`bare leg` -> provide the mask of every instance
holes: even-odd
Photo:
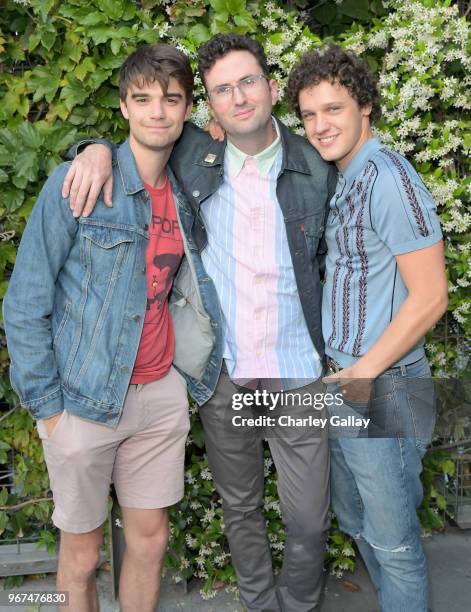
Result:
[[[93,531],[81,534],[77,534],[61,531],[59,559],[57,577],[57,590],[69,592],[69,605],[59,607],[68,612],[98,612],[99,609],[95,575],[96,568],[99,560],[99,551],[103,536],[101,526]]]
[[[139,509],[122,507],[123,522],[126,545],[120,579],[120,598],[121,612],[154,612],[159,595],[162,566],[168,540],[168,526],[167,509]]]

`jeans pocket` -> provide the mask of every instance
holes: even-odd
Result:
[[[407,399],[409,404],[414,436],[418,450],[424,454],[432,439],[435,425],[436,415],[436,397],[433,378],[429,377],[425,378],[411,378],[407,380]]]

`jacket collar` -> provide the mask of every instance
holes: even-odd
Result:
[[[290,170],[307,174],[312,174],[307,163],[301,148],[297,144],[290,131],[280,120],[274,118],[277,125],[283,151],[283,155],[282,170]],[[198,157],[195,164],[205,167],[213,167],[222,165],[227,144],[227,136],[223,142],[213,140],[208,145]]]
[[[144,185],[137,168],[134,156],[131,150],[128,139],[118,148],[117,155],[117,159],[120,175],[124,190],[127,195],[131,195],[143,190],[144,190]]]
[[[310,175],[311,171],[307,162],[302,149],[297,141],[291,132],[280,120],[276,119],[279,129],[282,144],[283,152],[282,171],[289,170]]]

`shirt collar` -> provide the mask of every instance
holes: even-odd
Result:
[[[231,173],[237,176],[242,169],[247,158],[252,157],[255,161],[259,172],[264,176],[268,175],[277,155],[281,148],[281,142],[279,128],[276,121],[273,121],[277,136],[273,142],[265,149],[254,156],[249,156],[238,148],[228,140],[226,150],[226,160]]]
[[[352,183],[354,179],[358,176],[372,155],[382,147],[383,145],[377,137],[367,140],[357,152],[346,168],[343,173],[339,173],[339,177],[343,176],[347,184]]]

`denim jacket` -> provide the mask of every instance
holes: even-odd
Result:
[[[217,191],[223,180],[223,166],[226,143],[214,141],[208,134],[191,123],[187,123],[172,153],[169,164],[186,196],[185,205],[180,219],[187,249],[191,255],[183,265],[176,279],[170,299],[171,309],[175,325],[176,350],[174,363],[185,375],[190,393],[199,405],[204,404],[213,394],[221,371],[224,342],[223,320],[216,291],[202,264],[201,253],[207,242],[206,231],[199,208],[205,200]],[[288,241],[300,300],[310,336],[320,357],[324,357],[324,344],[322,336],[321,316],[322,286],[320,276],[324,263],[326,248],[323,233],[330,200],[335,190],[337,174],[334,166],[325,162],[304,138],[293,133],[277,119],[283,151],[282,169],[278,178],[277,195],[284,216]],[[83,141],[71,149],[69,156],[74,157],[80,146],[96,142],[111,146],[116,162],[116,148],[108,141],[97,139],[92,141]],[[186,360],[196,358],[196,353],[203,350],[198,368],[188,367]],[[207,348],[210,334],[207,330],[208,321],[214,336],[213,348]],[[199,283],[191,283],[191,268]]]
[[[4,302],[4,318],[11,363],[10,375],[13,387],[34,418],[43,419],[59,413],[65,408],[75,415],[113,427],[118,424],[136,357],[146,309],[147,290],[145,260],[151,213],[150,200],[138,172],[129,144],[125,143],[118,148],[114,174],[113,208],[107,208],[101,199],[90,217],[74,219],[67,199],[62,198],[61,191],[68,164],[61,164],[48,179],[31,214],[18,251],[16,263]],[[202,304],[217,304],[217,296],[213,285],[204,273],[199,255],[190,235],[194,216],[173,175],[169,171],[186,254],[177,276],[171,306],[177,334],[175,362],[192,374],[195,398],[201,402],[208,394],[206,366],[209,362],[220,363],[222,342],[219,309],[215,306],[204,313]],[[205,341],[189,355],[187,349],[193,335]],[[217,380],[219,369],[211,378]],[[180,333],[186,324],[185,336]]]

